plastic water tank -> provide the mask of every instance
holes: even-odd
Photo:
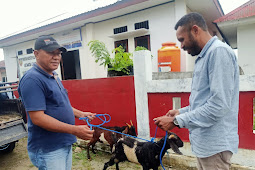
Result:
[[[158,71],[161,72],[170,72],[168,71],[176,72],[180,72],[180,47],[179,49],[176,45],[176,43],[170,42],[164,42],[166,43],[162,43],[162,48],[158,50]]]

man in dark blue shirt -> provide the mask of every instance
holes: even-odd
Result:
[[[33,164],[40,169],[64,170],[71,169],[72,161],[72,151],[71,147],[74,142],[76,142],[76,136],[82,139],[87,140],[91,139],[93,135],[93,130],[90,130],[87,125],[75,126],[75,117],[88,117],[92,119],[96,116],[89,112],[83,112],[72,107],[68,98],[67,91],[63,86],[55,71],[58,67],[61,59],[61,53],[66,51],[66,49],[58,44],[55,39],[49,36],[41,36],[36,40],[34,54],[36,58],[36,64],[29,70],[25,74],[20,81],[18,91],[28,113],[28,154]]]

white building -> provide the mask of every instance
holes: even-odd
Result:
[[[94,10],[47,25],[23,32],[0,40],[0,48],[3,48],[6,66],[7,77],[9,81],[17,81],[17,69],[19,69],[21,76],[26,69],[31,67],[31,65],[35,60],[32,53],[34,46],[35,39],[41,35],[52,35],[55,39],[68,48],[68,53],[63,55],[63,63],[57,71],[64,79],[80,79],[99,78],[107,76],[107,70],[102,66],[95,62],[87,45],[90,40],[99,40],[104,42],[109,51],[113,50],[115,46],[121,44],[125,46],[129,52],[133,52],[137,45],[148,47],[151,51],[153,57],[152,61],[153,65],[153,71],[157,72],[157,50],[161,48],[161,44],[168,41],[175,42],[179,46],[175,33],[174,27],[176,22],[184,15],[190,12],[199,12],[204,16],[208,23],[209,29],[212,35],[216,35],[221,36],[212,21],[224,15],[218,0],[190,0],[188,1],[182,0],[122,0],[111,5]],[[193,71],[194,59],[185,52],[181,51],[181,71]],[[19,62],[19,68],[17,62],[17,58]]]
[[[255,37],[255,0],[251,0],[224,16],[214,21],[214,22],[218,27],[221,32],[222,36],[226,41],[232,48],[237,48],[238,50],[238,62],[244,73],[245,74],[255,74],[255,55],[253,49],[254,51]]]

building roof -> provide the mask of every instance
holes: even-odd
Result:
[[[100,22],[121,16],[153,7],[159,5],[167,3],[174,2],[174,0],[118,0],[116,3],[90,11],[68,18],[46,25],[42,26],[32,29],[13,35],[0,39],[0,48],[6,47],[28,41],[35,40],[38,36],[43,35],[48,35],[67,30],[70,30],[76,28],[80,28],[90,23],[96,23]],[[187,5],[191,11],[195,11],[201,13],[210,24],[217,18],[223,15],[222,9],[218,0],[187,0]]]
[[[1,61],[0,62],[0,68],[5,68],[5,61],[3,60]]]
[[[83,26],[87,24],[88,23],[93,23],[108,19],[116,16],[109,14],[114,12],[119,11],[120,15],[125,11],[124,8],[131,6],[137,6],[142,3],[151,0],[121,0],[107,6],[95,9],[95,10],[90,11],[68,18],[52,23],[42,26],[29,30],[13,35],[0,39],[0,48],[22,42],[31,40],[36,38],[41,35],[48,34],[54,34],[58,29],[58,32],[65,30],[72,29],[74,27],[78,28]],[[161,0],[161,2],[159,3],[170,1],[168,0]],[[158,4],[158,2],[153,3],[152,1],[152,4]]]
[[[214,23],[216,23],[228,21],[237,20],[243,18],[252,17],[250,16],[255,16],[255,0],[251,0],[237,8],[229,13],[215,20]]]
[[[250,0],[234,10],[227,14],[217,19],[213,22],[216,26],[224,39],[233,49],[238,48],[237,45],[237,27],[241,26],[242,25],[254,24],[255,20],[255,0]]]

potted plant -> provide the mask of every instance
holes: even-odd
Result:
[[[133,73],[133,65],[132,54],[124,51],[123,47],[120,46],[116,48],[111,52],[114,53],[114,57],[112,58],[111,59],[110,54],[106,47],[104,43],[97,40],[93,40],[88,43],[88,45],[90,48],[92,54],[95,58],[95,61],[96,63],[101,62],[100,65],[104,65],[104,67],[108,67],[108,77],[115,76],[129,75]]]

